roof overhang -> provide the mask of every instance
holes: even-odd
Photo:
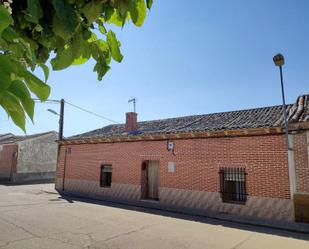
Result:
[[[145,141],[175,140],[180,139],[191,139],[204,138],[227,137],[250,136],[272,135],[285,133],[283,127],[277,126],[279,127],[259,128],[250,128],[242,129],[226,130],[206,131],[184,132],[179,133],[151,134],[132,135],[122,136],[99,137],[85,138],[63,140],[56,141],[61,145],[85,144],[106,143],[128,142]],[[309,129],[309,121],[305,121],[307,122],[302,122],[289,124],[289,132],[295,132]]]
[[[226,130],[211,131],[189,132],[174,133],[164,134],[148,134],[134,135],[122,136],[100,137],[84,138],[64,140],[60,140],[56,141],[61,145],[68,144],[83,144],[106,143],[125,142],[148,141],[168,140],[185,139],[207,138],[216,137],[224,137],[247,136],[271,134],[282,134],[284,131],[282,127],[273,127],[271,128],[254,128],[248,129]]]

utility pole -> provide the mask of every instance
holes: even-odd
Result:
[[[59,125],[59,140],[63,140],[63,132],[64,116],[64,103],[65,103],[64,99],[61,99],[60,102],[60,110]]]
[[[59,141],[63,139],[63,133],[64,117],[64,106],[65,102],[64,99],[59,100],[61,101],[57,100],[52,100],[55,102],[60,103],[60,114],[55,111],[56,110],[50,109],[48,109],[46,110],[53,114],[59,116],[59,132],[58,136],[59,135],[58,139]]]
[[[133,102],[134,112],[135,114],[136,112],[136,98],[130,98],[132,99],[128,100],[129,103]]]

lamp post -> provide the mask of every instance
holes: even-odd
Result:
[[[61,99],[60,102],[60,114],[59,114],[55,111],[51,109],[47,109],[47,111],[48,111],[54,114],[54,115],[58,115],[59,117],[59,140],[62,140],[63,138],[63,131],[64,115],[64,103],[65,103],[64,99]]]
[[[285,100],[284,88],[283,79],[282,67],[284,64],[284,57],[282,54],[278,54],[273,57],[274,64],[279,67],[280,73],[281,89],[283,105],[284,122],[285,126],[285,134],[287,147],[288,157],[288,165],[289,175],[290,189],[291,199],[295,198],[294,197],[294,193],[296,192],[296,182],[295,167],[294,160],[293,143],[290,144],[289,140],[288,125],[288,120],[286,107]]]
[[[290,149],[288,133],[288,126],[287,113],[285,101],[285,97],[283,79],[282,67],[284,64],[284,57],[282,54],[278,54],[273,57],[273,60],[276,66],[278,66],[280,71],[281,89],[283,105],[284,122],[285,126],[285,134],[288,151]]]

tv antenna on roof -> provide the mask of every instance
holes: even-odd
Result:
[[[128,104],[129,103],[133,102],[134,112],[135,114],[136,112],[136,100],[138,100],[134,97],[132,97],[132,98],[128,100]]]

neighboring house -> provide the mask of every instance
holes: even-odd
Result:
[[[56,141],[58,138],[58,133],[54,131],[26,136],[16,136],[10,133],[6,134],[0,134],[0,182],[22,183],[31,182],[54,181],[56,169],[58,148]]]
[[[299,96],[295,104],[287,105],[289,124],[290,150],[288,154],[284,131],[282,106],[276,106],[227,112],[183,117],[141,122],[137,122],[137,113],[126,113],[126,123],[111,125],[59,141],[60,151],[57,169],[56,189],[62,193],[144,205],[148,202],[157,207],[196,211],[198,213],[212,214],[219,213],[237,215],[251,219],[272,220],[289,222],[298,221],[309,221],[309,167],[308,163],[309,125],[309,95]]]

